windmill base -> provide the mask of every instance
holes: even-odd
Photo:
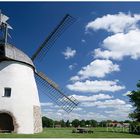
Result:
[[[40,104],[38,96],[38,92],[34,76],[34,72],[32,67],[26,64],[14,61],[3,61],[1,62],[0,63],[0,130],[4,132],[16,133],[21,134],[31,134],[38,133],[42,131],[42,124],[41,113]],[[11,89],[7,97],[7,95],[5,89]]]

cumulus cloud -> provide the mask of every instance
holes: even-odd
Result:
[[[122,105],[117,105],[116,109],[115,107],[113,108],[112,106],[112,110],[106,110],[104,111],[107,115],[108,116],[116,120],[117,119],[119,118],[117,117],[121,117],[123,119],[128,118],[128,114],[132,112],[133,110],[133,109],[132,105],[124,103],[126,104]]]
[[[124,96],[131,95],[131,92],[133,91],[127,91],[127,92],[122,95]]]
[[[71,70],[72,70],[76,67],[77,63],[74,63],[70,65],[67,67]]]
[[[53,110],[54,109],[46,108],[42,108],[42,112],[52,112]]]
[[[84,39],[81,40],[82,43],[86,43],[86,40]]]
[[[53,106],[53,103],[49,102],[45,103],[44,102],[40,103],[41,105],[42,106]]]
[[[103,40],[102,46],[104,47],[102,48],[98,48],[94,50],[94,57],[97,58],[110,59],[119,60],[123,60],[124,57],[129,57],[132,59],[136,59],[140,58],[140,42],[139,38],[140,34],[139,26],[138,24],[140,20],[140,14],[133,14],[129,13],[127,14],[120,12],[120,13],[112,15],[108,14],[102,17],[98,18],[97,18],[93,21],[89,22],[86,27],[86,30],[90,29],[95,30],[103,29],[107,31],[107,32],[111,32],[115,34],[113,35],[112,35]]]
[[[120,114],[124,114],[122,115],[128,116],[128,115],[133,109],[132,105],[128,104],[123,100],[119,99],[113,99],[111,100],[100,101],[90,102],[82,102],[82,106],[87,107],[96,107],[100,109],[104,109],[105,110],[104,112],[111,115],[114,115],[114,113],[119,115]],[[108,109],[112,109],[113,110],[108,110]]]
[[[114,97],[107,94],[101,94],[100,92],[100,94],[89,96],[76,95],[72,95],[74,98],[81,102],[82,100],[82,102],[89,101],[94,101],[106,99],[110,99]]]
[[[105,112],[109,118],[116,120],[118,120],[118,118],[121,118],[121,120],[125,120],[130,118],[128,117],[129,113],[133,110],[132,107],[130,108],[125,108],[128,106],[122,106],[122,107],[121,111],[120,109],[117,109],[109,111],[105,111]],[[126,111],[123,111],[124,110]]]
[[[118,120],[127,119],[128,115],[132,109],[133,109],[131,105],[126,103],[126,102],[120,99],[107,99],[109,100],[97,101],[82,101],[80,107],[74,109],[74,111],[69,114],[65,113],[65,111],[61,109],[56,108],[50,109],[51,108],[46,109],[42,109],[42,112],[43,116],[48,116],[46,117],[51,118],[55,120],[60,120],[64,119],[65,121],[69,119],[69,120],[80,119],[78,120],[87,119],[94,119],[98,121],[105,120],[109,118],[115,119]],[[100,111],[98,112],[99,109],[103,109],[103,111],[101,113]],[[93,106],[96,111],[93,112]]]
[[[79,81],[80,79],[80,77],[78,76],[73,76],[69,79],[72,81]]]
[[[82,105],[87,107],[91,107],[96,106],[99,108],[109,108],[107,107],[116,108],[117,107],[118,109],[118,106],[123,105],[125,105],[125,101],[118,99],[114,99],[112,100],[99,101],[93,102],[83,102]]]
[[[104,91],[105,93],[105,91],[112,92],[118,91],[126,88],[125,87],[125,86],[118,85],[117,81],[113,81],[101,80],[89,81],[91,80],[85,80],[87,81],[83,82],[78,81],[72,84],[67,85],[67,87],[69,90],[83,92],[92,92],[92,93]]]
[[[140,58],[140,40],[139,38],[140,34],[140,30],[136,29],[138,30],[132,30],[127,33],[118,33],[114,35],[110,36],[105,39],[104,40],[102,45],[105,50],[99,49],[101,48],[95,49],[94,53],[95,57],[96,58],[104,58],[108,59],[110,58],[116,60],[121,60],[125,57],[127,56],[131,58],[132,59],[136,59]]]
[[[115,71],[119,71],[120,70],[119,65],[115,64],[113,64],[111,60],[101,60],[97,59],[93,61],[88,65],[84,67],[79,71],[77,75],[70,78],[71,81],[76,81],[91,78],[89,77],[94,77],[101,78],[105,77],[105,75]]]
[[[73,50],[69,47],[67,47],[65,51],[61,53],[65,56],[65,59],[73,58],[76,54],[76,50]]]
[[[133,108],[132,105],[124,103],[126,104],[122,105],[117,105],[117,107],[113,107],[113,106],[112,104],[112,108],[115,108],[115,110],[106,110],[105,113],[112,114],[116,114],[116,115],[122,112],[127,114],[127,115],[131,112]]]
[[[62,119],[66,121],[69,120],[71,121],[75,119],[80,119],[78,120],[86,119],[88,120],[93,119],[97,119],[95,120],[100,121],[104,119],[107,119],[107,117],[100,113],[93,112],[83,113],[83,110],[82,113],[76,112],[79,111],[79,110],[80,109],[76,110],[70,113],[71,114],[66,113],[62,110],[56,110],[52,112],[53,111],[49,112],[43,112],[43,116],[45,116],[49,118],[51,118],[55,120],[62,120]]]
[[[119,99],[113,99],[111,100],[100,101],[90,102],[82,102],[82,106],[87,107],[97,107],[99,109],[104,109],[104,113],[107,113],[103,115],[108,116],[110,118],[118,120],[120,118],[122,119],[120,120],[128,118],[128,115],[133,109],[132,105],[131,105],[127,103],[123,100]]]
[[[140,16],[139,14],[135,14],[133,15],[130,13],[126,14],[121,12],[120,13],[112,15],[110,14],[108,14],[102,17],[98,18],[97,18],[93,21],[89,22],[86,26],[86,30],[90,30],[89,29],[96,31],[95,30],[103,29],[109,32],[116,33],[126,32],[130,30],[138,28],[138,25],[137,24],[140,20]]]
[[[74,111],[82,111],[84,109],[79,107],[77,108],[75,108]]]

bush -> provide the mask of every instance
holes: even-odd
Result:
[[[72,132],[73,133],[78,133],[77,129],[73,129]]]

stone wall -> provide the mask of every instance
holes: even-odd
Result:
[[[41,110],[39,106],[33,106],[33,110],[34,122],[34,133],[37,133],[42,132],[42,121],[41,114]]]

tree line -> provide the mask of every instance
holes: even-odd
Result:
[[[59,121],[53,120],[44,116],[43,115],[42,120],[43,127],[79,127],[77,126],[84,127],[95,127],[99,126],[100,127],[104,127],[108,126],[109,123],[128,123],[132,122],[130,120],[120,121],[112,120],[108,120],[97,122],[98,121],[91,119],[93,120],[81,120],[75,119],[72,121],[66,120],[68,121],[61,120]]]
[[[93,127],[97,126],[98,122],[95,120],[81,120],[75,119],[72,121],[66,120],[68,121],[61,120],[59,121],[53,120],[44,116],[43,115],[42,120],[43,127],[57,127],[55,126],[59,127],[57,126],[66,127],[76,127],[81,126],[82,127],[89,126]]]

